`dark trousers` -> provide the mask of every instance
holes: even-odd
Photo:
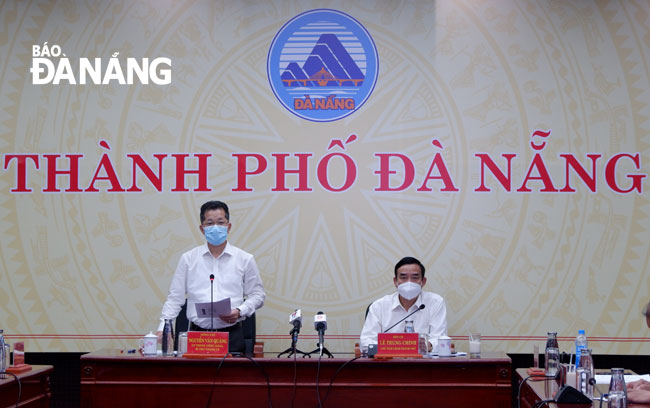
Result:
[[[231,326],[213,330],[220,332],[229,332],[229,353],[243,353],[245,350],[245,346],[243,328],[242,322],[238,322]],[[210,329],[206,329],[201,327],[197,325],[192,322],[190,325],[190,331],[211,331]]]

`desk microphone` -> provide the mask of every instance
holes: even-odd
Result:
[[[298,335],[300,331],[302,324],[302,318],[300,309],[296,309],[290,316],[289,323],[293,325],[293,328],[290,333],[292,336],[292,345],[294,347],[298,340]]]
[[[409,317],[421,310],[425,308],[425,304],[421,304],[418,309],[417,309],[398,321],[387,329],[383,331],[382,332],[382,333],[386,333]]]
[[[597,391],[600,396],[600,407],[602,408],[602,403],[605,396],[603,395],[597,387],[595,378],[591,378],[588,382],[593,388],[593,389]],[[607,395],[606,393],[605,395]]]
[[[560,387],[555,396],[554,401],[559,404],[591,404],[592,400],[581,392],[573,387],[568,385],[563,385],[565,386]],[[602,396],[601,398],[601,405],[602,403]]]
[[[212,332],[214,330],[213,325],[214,319],[213,315],[214,311],[213,306],[213,288],[214,274],[210,274],[211,293],[211,306],[210,304],[211,312],[211,323],[210,328]]]
[[[289,333],[291,335],[292,341],[291,346],[284,351],[278,354],[278,358],[284,354],[288,354],[288,357],[294,356],[294,359],[298,354],[302,354],[304,358],[310,355],[296,348],[296,344],[298,340],[298,335],[302,326],[302,317],[300,309],[296,309],[293,313],[290,314],[289,320],[289,324],[293,326],[293,327]]]
[[[324,344],[324,333],[327,328],[327,322],[326,315],[320,310],[314,317],[314,328],[318,331],[319,339],[319,344],[321,351],[322,356],[322,351]]]
[[[563,385],[557,392],[554,399],[556,403],[561,404],[568,404],[572,403],[583,404],[592,404],[592,399],[588,397],[579,390],[571,386],[567,385]],[[599,391],[595,385],[597,381],[592,377],[588,382],[600,395],[600,406],[602,407],[603,394]]]

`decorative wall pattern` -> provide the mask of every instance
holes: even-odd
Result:
[[[532,352],[530,336],[541,337],[551,330],[569,338],[584,328],[598,353],[649,354],[648,332],[640,312],[650,298],[650,204],[648,199],[650,159],[650,6],[644,1],[557,2],[553,1],[354,1],[216,1],[6,2],[0,5],[0,136],[0,325],[8,335],[21,335],[32,351],[88,351],[106,347],[133,348],[137,337],[155,328],[180,253],[202,243],[197,210],[204,201],[217,198],[231,205],[231,243],[255,254],[267,292],[266,305],[257,313],[258,331],[269,351],[286,349],[289,313],[299,307],[307,317],[303,334],[310,334],[310,317],[320,310],[327,312],[330,351],[351,352],[368,303],[392,290],[393,265],[405,254],[420,258],[427,267],[427,288],[446,298],[450,335],[460,337],[475,329],[492,338],[484,347],[512,352]],[[368,31],[377,48],[379,64],[376,87],[360,109],[338,121],[318,122],[301,119],[287,110],[273,94],[266,71],[270,44],[286,22],[303,12],[320,8],[335,9],[355,19]],[[171,82],[163,85],[143,81],[75,84],[65,81],[33,84],[34,44],[42,51],[45,42],[66,54],[78,83],[79,58],[101,58],[104,75],[113,56],[125,68],[130,60],[168,58],[171,62]],[[310,350],[315,340],[302,338],[299,347]],[[56,67],[64,56],[48,58]]]

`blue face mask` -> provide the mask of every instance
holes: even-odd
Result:
[[[217,246],[221,244],[226,241],[228,233],[228,227],[226,226],[213,225],[208,227],[204,227],[204,232],[207,242],[213,245]]]

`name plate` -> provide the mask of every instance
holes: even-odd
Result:
[[[421,354],[419,354],[418,343],[419,337],[418,333],[379,333],[377,351],[375,358],[396,357],[407,358],[422,358]]]
[[[229,336],[229,332],[206,332],[192,331],[187,333],[187,352],[183,354],[183,357],[193,358],[210,357],[224,357],[228,352]]]

